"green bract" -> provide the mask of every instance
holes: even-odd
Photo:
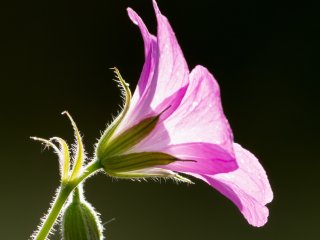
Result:
[[[53,137],[48,140],[36,137],[32,137],[32,139],[42,142],[46,146],[52,147],[59,157],[61,181],[61,185],[56,198],[53,203],[52,208],[39,228],[41,230],[33,232],[32,239],[38,240],[42,240],[46,239],[59,215],[61,209],[74,189],[75,194],[71,204],[66,209],[63,215],[63,239],[70,240],[98,240],[102,239],[102,228],[99,224],[99,219],[91,206],[79,196],[79,192],[77,186],[85,179],[103,167],[97,161],[93,160],[87,164],[85,164],[86,157],[80,133],[74,121],[68,112],[62,112],[66,114],[70,120],[74,130],[75,140],[75,145],[72,155],[66,141],[58,137]]]
[[[67,184],[68,182],[72,182],[76,180],[80,175],[83,168],[85,157],[85,153],[83,145],[81,136],[76,124],[70,114],[66,110],[62,114],[67,115],[70,120],[74,130],[75,140],[75,146],[76,146],[73,157],[71,162],[70,151],[68,145],[65,140],[59,137],[53,137],[48,140],[43,138],[31,137],[31,139],[42,142],[44,144],[53,148],[59,157],[61,181],[62,184]],[[59,144],[60,148],[54,144],[56,142]]]

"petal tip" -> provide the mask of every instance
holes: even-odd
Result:
[[[247,217],[244,213],[246,220],[247,218],[248,223],[254,227],[262,227],[268,222],[269,212],[268,208],[265,206],[261,206],[262,208],[260,212],[260,215],[255,217],[252,217],[252,215],[248,216]]]
[[[138,15],[132,8],[128,7],[127,9],[127,13],[131,21],[136,25],[138,25],[138,17],[139,19]]]
[[[153,6],[156,14],[161,14],[161,13],[156,0],[153,0]]]
[[[260,186],[263,191],[261,195],[261,200],[260,200],[263,204],[267,204],[271,202],[273,199],[273,193],[269,180],[268,176],[265,170],[255,155],[248,150],[244,148],[239,144],[238,143],[234,143],[234,147],[238,160],[241,161],[241,159],[247,159],[246,164],[246,166],[242,166],[243,169],[245,167],[249,169],[250,167],[255,169],[256,176],[260,181]],[[250,160],[250,162],[247,161]]]

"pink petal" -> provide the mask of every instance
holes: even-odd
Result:
[[[197,66],[190,74],[190,81],[188,90],[179,107],[175,112],[168,120],[163,123],[170,136],[170,143],[175,144],[195,142],[205,142],[219,145],[230,153],[233,152],[232,146],[233,138],[231,129],[222,109],[219,86],[217,82],[207,69],[201,66]]]
[[[157,40],[159,52],[159,60],[155,75],[153,80],[150,86],[150,92],[152,96],[152,100],[150,104],[153,110],[165,99],[171,96],[175,93],[179,91],[179,89],[187,85],[188,82],[189,70],[181,49],[176,38],[174,33],[166,17],[162,15],[155,0],[153,3],[157,19]]]
[[[206,175],[198,175],[190,174],[201,179],[209,184],[231,200],[239,209],[250,224],[257,227],[263,226],[268,221],[269,210],[265,205],[273,200],[273,194],[265,171],[255,156],[247,150],[243,149],[239,144],[234,144],[234,149],[239,167],[240,168],[232,172],[213,175],[210,176]]]
[[[144,42],[145,56],[145,61],[140,78],[138,82],[138,86],[135,91],[132,98],[130,110],[129,113],[133,111],[140,100],[146,89],[148,82],[152,80],[154,73],[155,67],[158,60],[158,56],[157,45],[155,36],[151,35],[143,21],[135,11],[128,7],[127,11],[131,21],[139,27]]]
[[[179,107],[168,118],[163,120],[153,131],[149,136],[131,150],[131,152],[154,151],[167,152],[181,159],[193,160],[197,160],[197,164],[189,162],[174,163],[166,167],[176,171],[184,171],[184,166],[194,173],[205,172],[208,174],[214,174],[218,172],[226,172],[235,170],[236,166],[234,160],[232,133],[227,120],[222,110],[219,87],[216,81],[205,67],[197,66],[190,75],[190,80],[188,89]],[[187,151],[188,155],[183,156]],[[211,163],[212,167],[208,167]],[[189,168],[193,166],[193,170]]]
[[[238,166],[233,156],[228,153],[218,145],[214,144],[206,143],[188,143],[184,144],[171,145],[161,151],[174,156],[180,159],[189,160],[195,160],[193,161],[177,161],[171,164],[162,167],[162,168],[178,172],[191,172],[201,174],[211,174],[224,173],[236,170]]]
[[[154,63],[153,76],[149,79],[144,92],[139,100],[139,102],[133,112],[135,113],[131,117],[131,122],[137,122],[149,116],[158,114],[169,106],[171,106],[170,111],[165,114],[169,116],[177,107],[180,103],[185,92],[188,82],[188,78],[189,72],[188,67],[180,47],[173,31],[166,17],[161,14],[154,0],[154,7],[157,19],[157,25],[158,29],[157,31],[156,46],[152,45],[152,49],[154,58],[153,63]]]
[[[117,130],[116,135],[136,124],[146,117],[158,114],[169,106],[171,106],[164,117],[168,116],[177,108],[181,101],[188,84],[188,78],[189,72],[188,67],[174,33],[166,17],[161,14],[155,1],[154,6],[158,25],[157,38],[150,34],[142,20],[132,9],[128,9],[129,16],[132,21],[139,26],[144,42],[146,60],[138,84],[138,86],[134,93],[129,111]]]
[[[128,15],[132,22],[138,26],[140,30],[142,37],[144,41],[145,57],[146,59],[148,54],[152,43],[152,39],[153,35],[150,34],[146,26],[143,21],[140,17],[133,9],[129,8],[127,8]]]

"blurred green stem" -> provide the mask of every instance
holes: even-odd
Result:
[[[62,184],[60,188],[56,198],[50,210],[38,232],[34,239],[37,240],[45,240],[57,219],[60,213],[62,208],[66,202],[68,198],[74,189],[83,181],[92,174],[101,168],[100,162],[98,161],[93,161],[78,178],[75,179],[71,182],[69,182]]]

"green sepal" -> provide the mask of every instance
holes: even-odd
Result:
[[[147,168],[133,171],[127,172],[112,172],[112,177],[120,178],[125,179],[131,179],[131,180],[152,178],[156,179],[161,178],[175,178],[175,177],[177,174],[169,170],[158,168],[150,167],[152,168]]]
[[[63,214],[62,223],[62,240],[102,240],[103,238],[102,231],[102,227],[99,219],[97,214],[89,203],[79,197],[79,192],[76,192],[77,196],[74,196],[72,202],[68,205]]]
[[[103,153],[107,147],[110,140],[117,128],[120,124],[124,118],[129,109],[132,96],[129,86],[129,84],[125,82],[125,81],[121,75],[119,70],[115,67],[111,69],[113,69],[116,76],[115,82],[116,80],[119,84],[120,89],[121,88],[122,95],[124,100],[124,104],[123,109],[116,119],[109,125],[100,138],[96,148],[96,153],[98,156],[102,154],[104,154]]]
[[[162,179],[171,179],[179,183],[182,182],[180,183],[194,184],[192,181],[187,178],[180,175],[172,171],[160,168],[156,168],[152,167],[154,168],[149,168],[138,170],[127,172],[112,172],[112,177],[120,178],[125,179],[138,180],[143,179],[145,180],[150,178],[155,180]]]
[[[125,131],[123,133],[116,137],[110,142],[105,150],[100,156],[98,154],[98,158],[101,159],[107,158],[111,156],[117,155],[122,153],[134,146],[150,134],[150,133],[155,127],[159,120],[160,116],[160,113],[159,115],[147,118]]]
[[[134,153],[123,155],[119,155],[105,158],[100,161],[106,173],[112,176],[116,177],[120,175],[128,175],[128,179],[131,172],[139,170],[146,169],[156,166],[160,166],[169,164],[178,160],[174,157],[170,155],[164,153],[158,152],[143,152],[139,153]],[[139,176],[143,177],[143,176],[147,177],[147,170],[145,176],[143,171],[139,171]]]

